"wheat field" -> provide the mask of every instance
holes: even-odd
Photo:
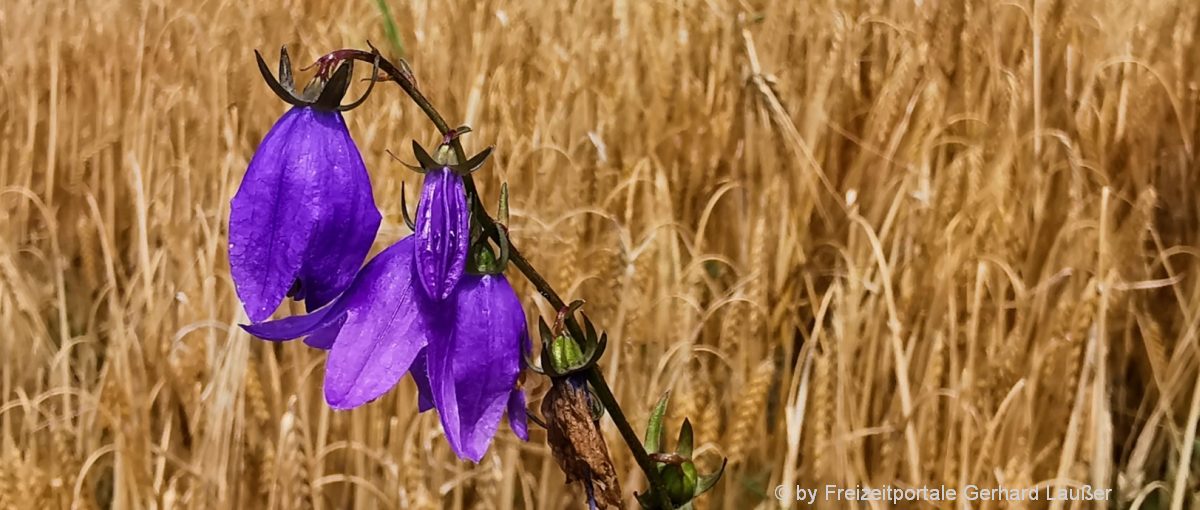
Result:
[[[969,508],[1200,509],[1200,246],[1200,174],[1200,3],[1190,0],[635,1],[390,1],[406,55],[424,92],[452,123],[469,124],[468,151],[495,144],[497,154],[477,177],[485,197],[511,187],[513,239],[565,297],[587,299],[587,312],[612,340],[602,368],[639,430],[660,393],[673,392],[667,425],[695,422],[702,471],[730,459],[724,480],[696,504],[703,510],[796,507],[771,495],[777,485],[1100,487],[1113,489],[1111,501],[973,502]],[[286,107],[264,86],[252,60],[256,48],[272,60],[282,44],[301,65],[332,49],[375,43],[393,55],[376,2],[181,0],[0,1],[0,509],[351,508],[585,509],[580,488],[566,485],[538,428],[524,444],[503,429],[481,464],[458,461],[445,442],[436,415],[416,413],[416,388],[407,378],[385,398],[350,412],[332,412],[321,399],[324,354],[298,343],[272,344],[253,339],[235,326],[246,321],[229,277],[226,230],[230,201],[257,143]],[[402,180],[413,205],[420,179],[385,154],[436,139],[434,127],[390,84],[346,117],[369,168],[384,220],[375,253],[407,233],[398,205]],[[631,509],[646,483],[610,422],[603,423]],[[554,313],[514,271],[530,320]],[[825,502],[823,508],[889,508],[888,503]],[[964,502],[926,502],[901,508],[967,508]],[[530,376],[531,408],[549,385]]]

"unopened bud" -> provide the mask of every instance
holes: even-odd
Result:
[[[583,353],[577,342],[565,333],[556,337],[551,345],[551,360],[554,365],[553,369],[561,374],[583,365],[586,361]]]
[[[668,464],[663,467],[661,472],[670,498],[673,504],[682,505],[694,499],[698,476],[694,463],[689,460],[677,465]]]

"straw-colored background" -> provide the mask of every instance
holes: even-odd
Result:
[[[1087,483],[1115,489],[1112,508],[1196,508],[1195,432],[1200,413],[1197,327],[1200,323],[1200,215],[1195,152],[1200,141],[1200,3],[1189,0],[848,1],[486,1],[391,3],[421,87],[450,120],[472,125],[468,148],[497,145],[497,155],[480,176],[484,194],[494,197],[503,179],[513,190],[515,240],[565,295],[589,300],[588,310],[614,341],[603,367],[639,429],[658,394],[673,389],[672,429],[687,415],[696,423],[704,468],[730,457],[728,475],[702,508],[778,507],[770,493],[776,484],[1012,485]],[[352,412],[330,412],[320,399],[323,355],[297,343],[275,346],[252,339],[234,326],[244,320],[229,280],[225,233],[228,205],[257,142],[285,108],[257,77],[251,49],[273,58],[284,43],[300,64],[339,46],[389,45],[374,2],[182,0],[2,1],[0,8],[0,504],[10,508],[581,508],[580,491],[564,487],[539,430],[523,445],[506,428],[478,467],[453,459],[434,415],[416,415],[415,389],[407,379],[386,398]],[[398,203],[400,181],[420,182],[383,152],[435,141],[435,131],[394,86],[385,86],[347,120],[368,164],[386,220],[375,250],[405,234]],[[609,423],[605,427],[628,493],[642,488],[641,476]],[[550,311],[522,284],[530,316]],[[976,503],[974,508],[1020,508],[1018,504]],[[531,385],[535,407],[545,383]]]

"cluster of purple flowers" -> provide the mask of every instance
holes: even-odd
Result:
[[[283,53],[277,82],[258,60],[274,91],[294,106],[269,130],[250,162],[242,184],[232,200],[229,227],[229,257],[236,290],[252,323],[242,327],[253,335],[270,341],[302,338],[312,347],[328,350],[324,387],[325,399],[334,409],[351,409],[377,398],[393,388],[405,373],[411,374],[419,389],[419,411],[436,408],[449,443],[459,457],[478,462],[485,453],[506,410],[514,435],[527,440],[525,397],[517,385],[523,353],[531,348],[521,303],[485,241],[472,244],[470,209],[461,168],[443,157],[421,169],[426,174],[413,233],[384,250],[362,267],[381,223],[368,173],[337,106],[346,90],[350,64],[346,61],[331,77],[322,76],[300,94],[292,90],[290,62]],[[287,297],[304,301],[308,314],[266,321]]]

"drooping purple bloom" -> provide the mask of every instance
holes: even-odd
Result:
[[[507,402],[507,416],[510,427],[515,435],[522,440],[528,440],[528,420],[526,406],[526,397],[523,390],[517,386],[510,390]],[[424,350],[417,357],[410,369],[411,374],[418,389],[418,410],[423,413],[434,407],[431,386],[428,379],[427,354]],[[526,345],[529,345],[527,335],[525,335]],[[532,347],[525,347],[527,353]]]
[[[444,166],[427,171],[415,222],[416,248],[416,263],[421,283],[428,295],[435,300],[443,300],[450,296],[463,275],[469,249],[470,237],[469,211],[463,178],[448,167]]]
[[[243,327],[253,335],[270,340],[288,340],[330,328],[337,328],[327,362],[324,386],[326,401],[334,409],[350,409],[374,400],[391,389],[413,364],[416,357],[439,332],[446,329],[445,321],[436,320],[439,314],[415,284],[413,268],[413,239],[409,236],[382,252],[366,265],[343,295],[327,307],[312,313]]]
[[[229,257],[235,288],[251,321],[258,322],[267,319],[285,298],[291,296],[305,300],[310,311],[327,304],[348,286],[368,253],[382,218],[375,205],[367,170],[339,112],[308,106],[297,106],[285,113],[267,133],[251,161],[241,185],[231,203],[229,230]],[[319,334],[313,343],[325,343]]]
[[[450,299],[438,303],[427,297],[417,282],[416,240],[412,235],[384,251],[367,264],[344,293],[325,308],[306,315],[243,326],[250,333],[268,340],[284,340],[309,335],[318,330],[338,327],[339,321],[344,321],[333,340],[326,368],[325,394],[330,407],[346,409],[362,405],[388,392],[405,372],[411,372],[420,392],[418,404],[421,411],[437,408],[449,444],[460,458],[480,461],[497,430],[501,415],[507,411],[511,428],[523,440],[528,438],[524,394],[516,385],[521,366],[521,351],[530,349],[524,313],[516,293],[503,275],[465,275]]]
[[[432,400],[438,411],[448,441],[458,456],[478,462],[486,451],[496,431],[501,416],[509,406],[510,400],[520,400],[523,396],[512,396],[520,370],[521,351],[528,338],[525,316],[516,293],[502,274],[488,275],[469,275],[464,277],[455,295],[456,316],[452,333],[448,338],[436,338],[431,341],[428,349],[427,366]],[[515,422],[524,422],[523,402],[519,414],[509,418]],[[518,435],[524,435],[524,427],[520,425],[514,428]]]

